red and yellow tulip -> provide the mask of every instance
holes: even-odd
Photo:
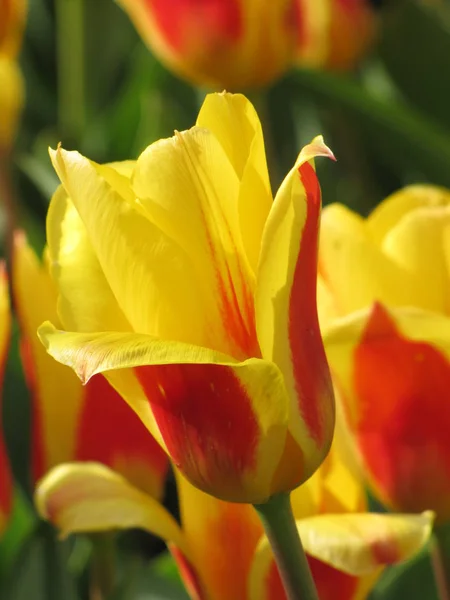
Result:
[[[181,477],[177,477],[181,516],[181,528],[156,501],[131,486],[125,479],[98,465],[69,464],[58,467],[39,485],[36,495],[38,510],[58,527],[64,535],[78,531],[102,531],[112,528],[141,527],[165,539],[178,563],[181,575],[192,599],[198,600],[281,600],[285,597],[271,551],[255,511],[248,505],[224,502],[202,492]],[[292,494],[293,509],[321,600],[363,600],[373,586],[385,566],[407,559],[422,547],[431,532],[432,515],[386,515],[365,513],[367,506],[363,488],[333,451],[327,460],[307,483]]]
[[[46,266],[41,264],[21,232],[15,235],[13,262],[13,290],[20,327],[22,360],[27,381],[32,397],[32,478],[35,482],[56,465],[72,460],[83,461],[96,461],[109,466],[152,496],[161,497],[168,464],[166,456],[136,416],[123,401],[102,375],[96,375],[84,388],[74,373],[55,361],[47,354],[37,338],[36,331],[43,318],[50,315],[58,323],[56,308],[57,295]]]
[[[3,380],[9,342],[11,323],[8,286],[6,271],[4,263],[0,263],[0,385],[3,385]],[[7,524],[12,507],[13,487],[12,480],[7,453],[3,436],[2,424],[2,420],[0,415],[0,535],[2,534]]]
[[[296,45],[298,13],[295,0],[275,0],[268,2],[253,0],[178,0],[174,3],[163,0],[119,0],[130,16],[145,42],[168,67],[194,83],[231,89],[266,85],[284,73],[292,63]]]
[[[24,91],[22,77],[16,59],[21,44],[26,14],[26,0],[0,0],[0,113],[2,117],[0,121],[0,153],[9,151],[16,131],[18,119],[22,108]]]
[[[212,94],[206,98],[195,127],[147,147],[135,164],[99,165],[74,152],[51,151],[53,163],[63,185],[50,204],[47,226],[51,270],[59,292],[59,311],[65,331],[59,331],[47,322],[39,333],[51,356],[73,368],[84,382],[102,371],[124,397],[187,479],[204,491],[229,501],[260,503],[277,493],[294,489],[312,475],[328,452],[334,428],[334,398],[317,319],[316,298],[317,248],[321,195],[312,160],[315,155],[333,156],[320,137],[304,149],[273,200],[268,177],[261,126],[253,107],[242,95]]]
[[[342,402],[342,426],[347,446],[352,443],[351,453],[356,456],[373,489],[386,504],[394,509],[413,512],[432,508],[440,521],[450,519],[450,405],[449,401],[450,363],[449,274],[450,226],[450,191],[429,186],[411,186],[389,197],[365,220],[341,205],[332,205],[323,212],[320,251],[319,304],[328,357]]]
[[[296,62],[298,66],[303,66],[319,68],[323,67],[333,69],[349,69],[355,66],[371,46],[374,40],[376,29],[376,20],[373,8],[367,0],[297,0],[299,7],[299,12],[302,16],[297,49]]]

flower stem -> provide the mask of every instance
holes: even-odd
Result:
[[[430,541],[430,554],[433,573],[439,600],[450,600],[450,557],[446,556],[443,537],[445,537],[445,532],[442,531],[437,527],[434,531]]]
[[[254,506],[260,518],[274,555],[288,600],[318,600],[318,595],[315,586],[297,529],[291,506],[289,494],[279,494],[271,498],[267,503]]]
[[[93,544],[93,553],[91,571],[90,600],[106,600],[111,594],[115,585],[115,544],[114,535],[110,532],[106,532],[89,535]]]

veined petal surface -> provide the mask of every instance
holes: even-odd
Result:
[[[168,452],[176,466],[194,485],[225,500],[254,503],[264,501],[272,494],[271,483],[285,444],[289,412],[288,399],[282,375],[274,364],[260,359],[250,359],[241,363],[209,349],[173,342],[166,342],[146,335],[119,333],[86,334],[59,332],[48,323],[40,328],[40,337],[51,355],[74,369],[83,381],[100,372],[133,369],[147,398],[147,407],[135,405],[135,410],[150,430],[152,418]],[[136,399],[126,398],[132,406]]]
[[[223,147],[210,130],[196,126],[188,131],[178,133],[172,138],[158,141],[147,148],[138,159],[133,181],[133,188],[146,215],[171,239],[175,240],[189,257],[195,271],[190,274],[190,288],[195,289],[204,303],[197,311],[203,310],[202,339],[193,337],[188,341],[210,347],[240,359],[260,355],[255,333],[253,300],[254,278],[244,250],[239,219],[239,178]]]
[[[238,205],[239,220],[242,240],[253,274],[257,271],[263,229],[273,201],[267,167],[261,123],[254,107],[242,94],[211,94],[207,96],[198,115],[197,124],[210,130],[221,144],[240,181]]]
[[[255,305],[258,337],[263,357],[276,363],[282,371],[291,400],[290,432],[304,455],[304,473],[299,472],[296,485],[307,479],[316,469],[328,452],[334,426],[334,402],[332,386],[319,329],[316,300],[317,252],[321,200],[320,187],[310,160],[316,155],[333,155],[320,138],[316,138],[300,155],[298,163],[286,178],[277,194],[264,230],[257,282]]]

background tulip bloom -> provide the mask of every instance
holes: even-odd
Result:
[[[39,485],[36,495],[38,510],[66,534],[76,531],[102,531],[106,529],[138,526],[164,537],[177,561],[187,589],[194,600],[281,600],[285,597],[271,551],[255,511],[248,505],[224,502],[202,492],[181,477],[177,478],[181,517],[181,529],[166,511],[153,500],[132,487],[128,482],[99,465],[72,464],[57,467]],[[409,558],[423,546],[431,531],[432,515],[383,515],[366,513],[367,507],[364,491],[359,481],[354,478],[333,450],[331,455],[308,482],[292,494],[293,507],[321,600],[353,600],[365,598],[385,566]],[[105,508],[99,513],[96,507],[100,505]]]
[[[298,0],[302,26],[299,32],[296,62],[297,66],[324,67],[334,69],[348,69],[354,67],[375,40],[376,22],[374,11],[367,0]]]
[[[6,271],[4,263],[0,263],[0,383],[2,386],[9,342],[11,322],[9,301],[8,286]],[[13,491],[12,479],[3,435],[2,420],[0,417],[0,535],[2,534],[6,526],[11,511]]]
[[[44,316],[52,315],[57,322],[56,308],[57,294],[46,267],[40,264],[34,252],[28,244],[23,234],[19,233],[15,237],[13,261],[13,291],[20,327],[22,361],[32,399],[32,478],[35,483],[54,466],[71,460],[96,461],[109,466],[125,476],[133,483],[154,497],[161,497],[168,465],[166,456],[136,416],[101,375],[95,376],[85,388],[73,373],[56,362],[47,354],[37,338],[36,331]],[[63,197],[64,191],[60,190],[57,194]]]
[[[0,153],[9,150],[16,131],[17,121],[22,107],[24,94],[22,77],[16,59],[21,43],[26,13],[26,0],[0,0],[0,113],[2,117],[0,121]]]
[[[50,323],[42,327],[40,335],[51,355],[74,368],[84,382],[103,371],[170,456],[177,468],[198,488],[229,501],[261,503],[274,494],[295,488],[313,474],[328,452],[334,427],[334,399],[317,320],[316,293],[317,240],[321,201],[319,185],[311,161],[314,155],[333,156],[320,138],[305,148],[272,202],[260,123],[251,104],[241,95],[214,94],[207,97],[194,128],[149,146],[134,165],[120,163],[115,167],[98,165],[76,153],[57,149],[51,157],[68,196],[55,195],[48,213],[48,242],[53,275],[60,294],[60,313],[66,332],[56,330]]]
[[[436,511],[439,520],[450,519],[450,443],[448,432],[450,427],[449,378],[450,320],[448,316],[448,262],[450,210],[450,192],[427,186],[413,186],[400,191],[386,200],[365,220],[340,205],[330,206],[323,214],[320,250],[320,307],[328,357],[343,404],[343,427],[355,446],[353,450],[369,479],[371,486],[387,505],[397,510],[418,511],[430,508]],[[348,315],[339,320],[338,315]]]
[[[295,0],[275,0],[268,2],[241,0],[179,0],[175,3],[162,0],[119,0],[147,44],[164,63],[180,75],[199,84],[232,89],[265,85],[281,75],[293,62],[297,33],[296,19],[298,15]]]

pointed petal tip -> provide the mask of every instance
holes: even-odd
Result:
[[[336,161],[337,159],[332,151],[325,143],[322,135],[317,135],[311,142],[311,143],[303,147],[300,153],[298,161],[300,164],[319,156],[330,158],[331,160]]]

